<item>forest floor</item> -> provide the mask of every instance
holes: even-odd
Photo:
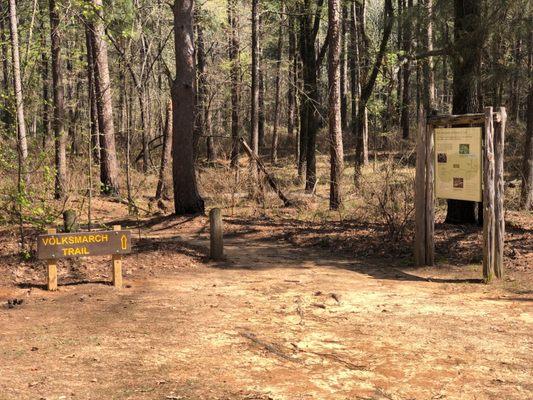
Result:
[[[118,291],[109,285],[110,267],[107,258],[69,261],[60,264],[59,292],[44,291],[44,264],[33,260],[19,261],[15,229],[0,229],[0,399],[9,399],[337,399],[533,399],[532,367],[533,363],[532,217],[517,216],[509,223],[506,279],[486,286],[480,282],[479,252],[464,251],[480,238],[478,230],[437,226],[438,268],[413,268],[406,246],[392,249],[382,240],[376,240],[376,230],[345,221],[327,224],[257,216],[229,216],[225,218],[226,262],[211,262],[207,259],[208,229],[206,218],[153,217],[148,219],[112,221],[113,216],[124,215],[124,206],[96,200],[94,212],[109,222],[131,227],[136,238],[132,254],[124,258],[124,290]],[[23,299],[22,304],[7,308],[8,299]]]

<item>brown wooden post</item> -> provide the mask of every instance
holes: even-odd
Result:
[[[56,260],[47,260],[47,289],[50,291],[55,291],[58,289],[57,268],[57,264]],[[49,234],[56,234],[57,232],[56,228],[52,228],[47,230],[48,235]]]
[[[427,123],[424,108],[421,106],[418,111],[418,127],[416,147],[416,165],[415,188],[415,240],[414,244],[415,262],[417,266],[422,266],[426,264],[426,188],[426,125]]]
[[[492,280],[494,273],[494,251],[495,229],[494,194],[495,193],[494,184],[495,171],[494,148],[494,141],[493,107],[487,107],[484,109],[485,119],[484,135],[483,158],[483,276],[486,283]]]
[[[77,218],[76,211],[71,209],[70,209],[63,211],[63,218],[64,224],[63,229],[64,227],[64,232],[76,232],[78,229]]]
[[[504,153],[505,129],[507,116],[505,107],[499,107],[499,121],[495,124],[494,137],[495,176],[495,191],[494,195],[495,201],[494,208],[495,218],[494,273],[497,278],[502,278],[504,266],[504,251],[505,229],[505,219],[504,200],[505,196],[504,177]]]
[[[435,260],[434,241],[434,228],[435,206],[434,191],[435,169],[435,155],[434,132],[434,127],[432,124],[428,124],[426,128],[426,193],[425,197],[426,203],[425,219],[426,227],[426,250],[425,248],[426,265],[430,266],[434,265]]]
[[[121,289],[123,284],[122,281],[122,256],[119,254],[112,254],[112,281],[115,288]],[[122,226],[118,225],[114,225],[113,228],[114,231],[120,231]]]
[[[210,258],[214,260],[218,260],[222,259],[224,254],[223,241],[223,227],[222,214],[220,208],[212,208],[209,213],[210,225]]]

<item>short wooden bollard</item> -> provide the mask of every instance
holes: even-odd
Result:
[[[220,208],[212,208],[209,213],[210,227],[210,258],[214,260],[220,260],[224,257],[223,233],[223,229],[222,214]]]
[[[58,289],[57,268],[57,261],[55,260],[50,259],[48,260],[47,261],[47,289],[50,291],[55,291]],[[57,232],[55,228],[52,228],[47,230],[48,235],[49,234],[56,234],[56,231]]]
[[[115,288],[121,289],[123,284],[122,281],[122,256],[119,254],[112,254],[112,281]],[[114,231],[121,231],[121,225],[114,225],[113,228]]]
[[[76,232],[78,229],[77,219],[76,212],[75,210],[70,209],[64,211],[63,214],[64,228],[64,232]]]

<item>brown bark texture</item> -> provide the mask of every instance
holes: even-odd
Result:
[[[195,119],[195,82],[196,76],[193,26],[194,0],[175,0],[173,7],[174,21],[174,33],[176,76],[172,85],[173,133],[173,144],[172,148],[173,160],[173,180],[175,213],[179,215],[204,213],[204,202],[198,191],[197,182],[194,165],[194,146],[193,142]]]

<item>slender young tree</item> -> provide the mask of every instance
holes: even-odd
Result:
[[[349,22],[347,2],[345,1],[341,1],[342,5],[341,40],[341,57],[340,68],[341,112],[342,130],[345,131],[348,127],[348,98],[347,94],[348,78],[348,28]]]
[[[172,148],[173,160],[173,180],[175,213],[179,215],[204,213],[204,202],[198,191],[194,162],[194,146],[193,142],[195,119],[195,83],[196,77],[193,24],[194,6],[194,0],[175,0],[173,5],[176,76],[172,84],[173,134],[173,144]]]
[[[42,90],[42,148],[46,149],[46,142],[49,138],[51,129],[50,110],[49,88],[50,84],[49,79],[49,54],[47,50],[48,47],[46,35],[45,22],[47,8],[42,6],[42,12],[40,25],[41,45],[42,48],[41,53],[41,61],[40,66],[41,70]]]
[[[329,92],[329,129],[330,151],[330,198],[329,203],[330,209],[335,210],[342,206],[342,198],[341,187],[342,183],[343,161],[342,129],[341,116],[341,84],[340,79],[341,33],[341,21],[340,0],[328,0],[329,7],[328,10],[329,32],[328,72]]]
[[[207,161],[211,164],[216,160],[216,153],[212,131],[209,85],[208,80],[209,75],[207,71],[207,61],[205,45],[204,30],[201,18],[196,22],[197,40],[197,52],[198,79],[197,102],[197,136],[202,136],[206,138]],[[197,8],[197,15],[199,15],[201,10]]]
[[[205,112],[208,100],[207,85],[206,58],[206,53],[204,39],[204,32],[201,19],[201,9],[197,6],[195,15],[196,45],[196,60],[197,82],[196,99],[196,115],[195,138],[195,158],[198,154],[197,150],[200,137],[206,137],[205,124]]]
[[[264,67],[261,62],[262,54],[262,49],[260,45],[257,61],[259,65],[259,76],[258,80],[259,86],[258,113],[258,125],[259,147],[259,152],[263,153],[266,146],[265,135],[265,74]],[[258,40],[261,41],[260,29],[259,27],[258,34]]]
[[[288,39],[289,43],[288,50],[288,59],[289,63],[288,74],[287,108],[287,133],[289,138],[294,137],[296,102],[296,96],[297,74],[296,41],[296,37],[294,23],[294,16],[291,12],[288,16]],[[290,11],[292,11],[291,7]]]
[[[98,113],[95,82],[95,71],[94,56],[93,41],[91,38],[91,32],[86,22],[85,31],[87,62],[87,75],[90,122],[91,148],[92,154],[92,161],[99,165],[100,161],[100,131],[98,123]]]
[[[410,135],[410,86],[411,64],[408,58],[402,67],[402,90],[401,113],[400,121],[402,132],[402,136],[404,139],[408,139]],[[407,0],[407,7],[402,10],[402,49],[405,54],[409,54],[411,50],[412,34],[412,24],[411,22],[412,18],[411,14],[413,9],[413,0]]]
[[[259,36],[259,0],[252,0],[252,54],[251,77],[251,118],[250,116],[251,126],[250,137],[251,147],[254,155],[258,156],[259,152]],[[250,162],[250,166],[253,179],[256,182],[258,178],[258,172],[255,160],[251,159]]]
[[[352,132],[356,137],[356,128],[355,121],[356,123],[358,113],[361,88],[361,74],[360,43],[359,45],[360,38],[359,25],[357,22],[358,5],[356,1],[352,1],[350,4],[350,33],[349,58],[350,80],[351,102],[351,118]]]
[[[362,171],[361,170],[365,162],[364,144],[365,140],[364,135],[364,130],[366,122],[366,107],[375,86],[377,77],[381,67],[385,54],[390,36],[392,31],[394,10],[393,9],[392,0],[385,0],[384,7],[384,28],[382,37],[377,55],[368,77],[364,79],[365,83],[362,87],[359,107],[357,117],[355,121],[354,127],[356,134],[355,172],[354,180],[358,187]]]
[[[240,151],[239,116],[240,90],[239,92],[240,68],[240,64],[239,60],[240,54],[240,45],[238,29],[238,19],[236,7],[236,0],[228,0],[227,7],[229,30],[230,28],[229,53],[229,59],[231,63],[230,73],[231,87],[231,136],[232,140],[231,157],[231,166],[235,168],[238,164],[238,159]]]
[[[432,110],[436,108],[435,97],[435,85],[433,57],[429,56],[424,59],[423,67],[424,85],[424,105],[427,110]],[[424,0],[423,3],[426,21],[426,28],[424,38],[425,51],[429,54],[431,54],[433,50],[433,0]]]
[[[8,41],[6,37],[8,28],[6,28],[6,23],[7,17],[4,3],[0,3],[0,55],[2,67],[2,72],[1,87],[3,95],[2,98],[2,106],[0,109],[0,120],[5,126],[6,130],[8,130],[11,123],[11,116],[9,112],[9,98],[8,94],[10,90],[10,77],[8,59]]]
[[[276,52],[276,61],[275,84],[275,96],[274,119],[274,123],[272,136],[271,157],[271,162],[275,164],[278,160],[279,133],[278,129],[280,118],[280,106],[281,98],[280,100],[281,86],[281,70],[283,51],[283,19],[280,17],[278,33],[278,40]],[[285,6],[283,0],[281,1],[281,16],[285,15]]]
[[[58,12],[57,5],[55,0],[49,0],[50,25],[51,39],[51,59],[52,75],[53,97],[53,116],[52,125],[54,133],[55,159],[56,174],[55,175],[55,198],[60,199],[66,195],[67,173],[66,146],[67,136],[64,129],[65,109],[63,78],[62,62],[61,58],[62,48],[60,26],[60,18]]]
[[[24,109],[24,104],[22,86],[19,46],[18,25],[16,0],[9,0],[9,19],[12,54],[12,63],[13,83],[16,101],[17,128],[18,136],[18,143],[17,143],[21,173],[21,178],[28,183],[28,177],[27,162],[28,152],[26,128]]]
[[[173,116],[172,107],[172,102],[170,99],[167,103],[166,114],[163,133],[163,147],[159,172],[158,180],[155,197],[156,202],[162,200],[165,195],[166,187],[165,179],[172,157],[172,143],[173,129],[172,120]]]
[[[320,25],[324,0],[304,0],[299,9],[300,35],[299,33],[303,87],[300,94],[300,156],[298,162],[298,176],[302,180],[304,176],[304,164],[305,166],[305,190],[311,193],[316,187],[316,138],[319,127],[319,114],[318,109],[320,102],[318,84],[318,68],[321,64],[326,52],[328,40],[326,39],[322,47],[317,54],[316,43]]]

